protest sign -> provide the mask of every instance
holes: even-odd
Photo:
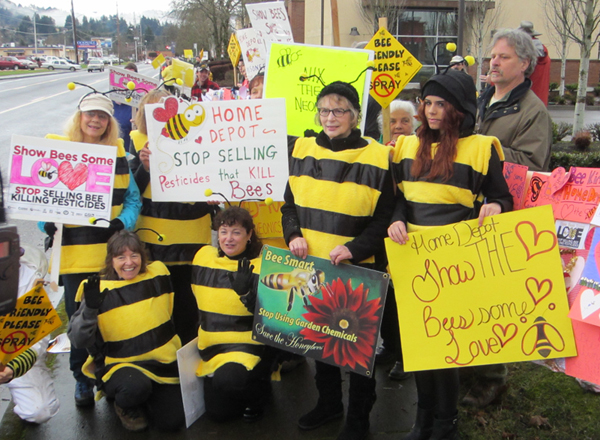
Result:
[[[162,103],[146,106],[146,116],[149,140],[152,195],[154,201],[172,201],[185,202],[204,201],[215,198],[205,194],[206,190],[222,194],[230,201],[271,198],[277,201],[283,200],[283,195],[288,178],[288,163],[285,108],[283,100],[240,100],[201,102],[189,102],[180,98],[170,97]]]
[[[172,61],[173,70],[172,73],[174,78],[182,80],[185,87],[190,88],[193,86],[195,78],[194,77],[194,67],[192,64],[182,61],[178,59],[174,58]]]
[[[274,202],[270,204],[263,202],[243,202],[241,207],[247,210],[251,214],[255,227],[256,234],[262,239],[267,238],[282,238],[283,236],[281,207],[283,206],[284,202]]]
[[[315,124],[314,117],[317,112],[316,105],[316,98],[323,87],[322,83],[329,84],[335,81],[351,82],[356,89],[361,100],[362,114],[365,115],[369,92],[366,86],[370,80],[370,70],[365,71],[368,61],[372,60],[373,52],[366,50],[328,47],[298,44],[291,44],[271,43],[271,47],[265,79],[264,98],[285,98],[288,118],[288,133],[297,136],[303,136],[305,130],[310,129],[321,131],[321,127]],[[364,130],[364,116],[360,123],[360,127]]]
[[[185,345],[177,351],[177,357],[178,369],[180,380],[182,397],[186,424],[187,429],[205,412],[204,393],[204,379],[196,376],[196,371],[200,361],[200,356],[198,348],[198,338],[196,338]]]
[[[187,59],[192,59],[194,57],[193,52],[193,50],[189,49],[184,49],[184,57]]]
[[[383,108],[387,108],[389,105],[404,88],[422,67],[421,63],[391,34],[383,26],[375,34],[365,47],[365,49],[373,50],[375,54],[374,59],[374,70],[371,77],[370,88],[370,94]]]
[[[596,227],[593,233],[593,237],[589,252],[579,281],[580,286],[575,297],[569,313],[569,317],[575,320],[581,321],[591,325],[600,326],[600,232]]]
[[[152,61],[152,65],[154,69],[158,69],[160,66],[166,62],[166,60],[162,53],[161,53]]]
[[[600,352],[598,349],[598,342],[600,339],[600,327],[576,320],[572,322],[578,351],[578,356],[565,359],[565,374],[588,381],[594,384],[600,384]]]
[[[528,167],[523,165],[508,162],[504,162],[503,171],[504,177],[507,183],[510,192],[513,198],[513,210],[521,209],[526,189]]]
[[[259,72],[264,71],[267,58],[267,49],[264,38],[259,35],[254,29],[250,28],[246,29],[237,30],[236,34],[241,53],[243,57],[247,78],[250,82]]]
[[[289,43],[293,41],[292,32],[288,15],[285,7],[285,3],[280,1],[274,2],[245,4],[253,29],[266,41]]]
[[[583,249],[584,245],[585,239],[590,229],[590,225],[586,223],[571,222],[562,220],[556,220],[556,228],[559,248],[579,249]]]
[[[368,376],[372,375],[378,336],[389,278],[385,273],[345,264],[335,266],[328,260],[309,256],[305,259],[296,258],[289,251],[265,245],[262,252],[261,269],[253,332],[253,339],[289,352],[300,354]]]
[[[573,356],[576,354],[571,323],[567,316],[568,307],[561,263],[551,207],[545,206],[528,210],[522,210],[486,218],[482,226],[478,226],[478,219],[429,229],[418,233],[411,233],[407,245],[399,245],[386,238],[386,248],[396,295],[401,334],[404,365],[406,371],[436,369]]]
[[[572,167],[568,173],[562,168],[555,169],[551,174],[533,173],[525,197],[523,205],[524,208],[546,205],[551,205],[556,219],[585,223],[590,223],[600,202],[600,169]]]
[[[117,67],[109,66],[109,84],[112,90],[119,90],[119,92],[114,92],[109,95],[112,100],[119,103],[129,105],[137,108],[141,99],[151,90],[157,88],[160,83],[158,80],[135,72]],[[132,81],[135,85],[135,89],[131,92],[126,85]],[[130,96],[131,100],[127,103],[126,96]]]
[[[89,226],[91,217],[110,219],[117,149],[116,147],[13,135],[11,140],[9,170],[9,180],[6,198],[6,208],[12,219],[38,220]],[[107,222],[98,222],[97,227],[108,227]]]
[[[233,66],[236,67],[239,61],[241,54],[241,50],[238,42],[235,33],[232,33],[229,41],[227,50],[228,54]]]
[[[6,315],[0,317],[0,364],[5,365],[39,341],[62,324],[58,314],[52,306],[42,284],[38,284],[27,293],[19,298],[13,311]]]

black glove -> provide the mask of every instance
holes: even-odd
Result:
[[[252,314],[254,314],[256,306],[257,291],[255,289],[251,288],[248,294],[245,295],[240,297],[240,300],[247,310]]]
[[[113,231],[119,231],[124,229],[124,223],[118,218],[116,218],[110,221],[110,226],[109,228]]]
[[[53,246],[53,239],[57,229],[54,223],[52,222],[46,222],[43,227],[45,232],[46,232],[47,236],[44,241],[44,252],[45,252],[50,248]]]
[[[93,309],[98,309],[102,303],[109,289],[105,289],[101,293],[99,289],[100,285],[100,279],[98,275],[93,275],[88,278],[86,283],[84,285],[84,296],[87,307]]]
[[[252,285],[252,271],[254,267],[247,258],[243,258],[238,261],[238,269],[236,273],[235,278],[232,272],[228,272],[228,276],[233,290],[240,296],[246,295],[249,292]]]
[[[304,131],[304,137],[317,137],[318,135],[318,134],[315,130],[311,129],[308,129]]]

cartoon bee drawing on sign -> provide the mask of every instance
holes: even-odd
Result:
[[[565,347],[565,343],[563,338],[559,331],[552,325],[547,322],[546,319],[540,316],[535,319],[534,323],[525,333],[522,340],[522,350],[524,354],[529,356],[536,350],[542,357],[546,358],[549,356],[553,349],[559,352],[563,351]]]
[[[52,162],[42,161],[38,173],[40,180],[46,183],[49,183],[53,181],[57,175],[58,171],[52,164]]]
[[[279,54],[280,56],[277,61],[278,66],[283,68],[290,65],[294,62],[298,60],[301,55],[301,50],[296,51],[292,52],[291,48],[287,48],[285,49],[281,49]]]
[[[166,122],[162,130],[161,135],[177,141],[185,138],[188,134],[191,127],[198,127],[204,122],[206,115],[204,108],[199,104],[192,104],[186,108],[183,113],[177,113],[179,105],[176,98],[170,97],[165,102],[165,108],[158,108],[154,110],[153,115],[156,120],[162,122]]]
[[[319,270],[308,271],[301,269],[295,269],[291,272],[287,273],[274,273],[265,276],[261,281],[266,287],[276,290],[282,290],[289,291],[287,311],[289,312],[292,308],[295,294],[301,297],[305,306],[308,306],[308,296],[314,295],[325,281],[325,275],[323,271]]]

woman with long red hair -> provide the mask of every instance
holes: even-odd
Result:
[[[459,71],[449,70],[445,73],[433,76],[422,88],[422,100],[418,113],[422,124],[417,131],[416,136],[399,136],[393,155],[393,171],[398,188],[396,208],[388,232],[390,239],[404,246],[409,240],[408,232],[479,218],[480,225],[486,216],[494,215],[512,210],[512,199],[502,172],[503,151],[497,138],[473,134],[476,114],[476,91],[471,76]],[[415,425],[405,440],[453,440],[457,438],[457,411],[459,384],[458,369],[449,369],[415,372],[418,398],[418,407]]]

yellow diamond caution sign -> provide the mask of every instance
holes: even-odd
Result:
[[[238,64],[241,54],[241,50],[235,33],[232,33],[229,41],[227,50],[231,61],[234,67]]]
[[[422,67],[422,64],[391,34],[384,28],[380,28],[374,36],[364,48],[375,51],[374,64],[374,69],[371,77],[370,94],[383,108],[387,108],[394,99]]]

